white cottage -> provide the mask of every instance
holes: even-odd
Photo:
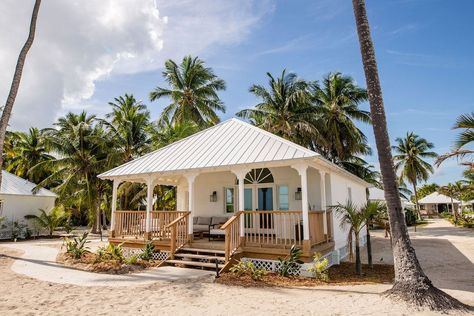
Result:
[[[448,212],[453,213],[453,207],[456,212],[460,207],[460,201],[456,199],[452,199],[445,195],[437,192],[433,192],[418,201],[420,207],[420,211],[422,215],[436,215],[443,212]]]
[[[159,250],[169,252],[172,261],[200,259],[207,254],[217,255],[222,254],[222,263],[228,263],[232,257],[244,255],[248,257],[273,258],[287,254],[291,245],[296,245],[303,249],[305,258],[310,258],[314,251],[326,252],[346,245],[348,231],[339,228],[339,222],[327,206],[351,200],[359,205],[365,203],[368,183],[325,159],[319,154],[238,119],[231,119],[101,174],[99,178],[113,180],[112,218],[110,242],[123,243],[130,247],[143,247],[144,243],[151,240]],[[146,211],[116,210],[117,188],[122,182],[138,182],[147,184],[148,202]],[[177,211],[154,210],[152,203],[154,185],[174,185],[177,190]]]
[[[2,173],[2,182],[0,192],[0,215],[3,219],[3,225],[7,226],[15,221],[20,222],[24,221],[24,216],[30,214],[39,215],[39,209],[49,210],[53,208],[57,197],[57,195],[51,191],[41,188],[35,192],[34,190],[36,184],[3,170]],[[10,238],[11,230],[6,227],[0,229],[0,238]]]

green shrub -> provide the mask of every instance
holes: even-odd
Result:
[[[294,271],[298,269],[298,265],[303,263],[304,262],[300,260],[300,258],[302,254],[302,250],[294,245],[290,248],[290,252],[288,256],[284,259],[278,258],[280,264],[279,267],[277,271],[278,274],[285,277],[289,277],[292,273]]]
[[[153,259],[154,249],[154,245],[152,242],[148,242],[144,247],[143,251],[139,256],[139,258],[143,260],[148,261]]]
[[[85,244],[91,242],[87,240],[88,234],[88,232],[86,232],[81,236],[83,237],[77,237],[72,239],[66,238],[65,237],[66,245],[66,252],[70,255],[75,259],[80,259],[84,253],[89,251],[88,247],[84,246],[87,245]]]
[[[97,251],[97,261],[111,260],[115,260],[120,262],[124,262],[125,258],[123,254],[122,244],[116,245],[110,243],[106,246],[100,247]]]
[[[138,256],[137,255],[133,255],[125,259],[125,263],[130,265],[134,265],[137,264],[138,260]]]
[[[445,211],[439,214],[442,218],[449,219],[450,219],[454,216],[449,212]]]
[[[263,276],[267,274],[267,270],[261,269],[256,268],[252,261],[239,261],[239,262],[230,268],[230,272],[237,274],[239,276],[245,275],[249,275],[253,280],[261,280]]]
[[[314,262],[313,266],[308,269],[313,275],[316,279],[321,280],[326,282],[329,281],[329,274],[328,272],[329,262],[327,258],[321,259],[321,254],[319,253],[315,253],[314,256]]]
[[[405,209],[405,218],[407,226],[411,226],[415,224],[417,220],[417,215],[415,211],[411,209]]]

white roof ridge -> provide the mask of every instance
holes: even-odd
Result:
[[[33,193],[33,189],[38,185],[28,180],[7,171],[2,169],[2,183],[0,189],[0,194],[11,195],[21,195],[44,196],[57,196],[57,194],[43,187],[39,187],[36,193]],[[15,186],[15,183],[11,183],[10,179],[20,182],[21,180],[22,187],[18,189],[18,186]],[[8,187],[9,185],[13,185],[12,187]]]

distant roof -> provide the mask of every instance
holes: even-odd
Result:
[[[429,195],[419,200],[419,203],[424,204],[447,204],[451,203],[451,198],[445,195],[441,194],[437,192],[434,192]],[[453,203],[460,203],[460,201],[456,199],[453,199]]]
[[[36,184],[10,173],[2,169],[2,181],[1,185],[0,194],[11,195],[27,195],[57,197],[56,194],[46,189],[40,188],[34,195],[33,191],[36,186]]]
[[[185,138],[106,172],[100,175],[102,178],[162,172],[207,168],[262,162],[266,162],[299,158],[316,157],[321,155],[315,152],[240,120],[233,118]]]
[[[375,187],[371,187],[370,189],[369,187],[369,199],[372,200],[385,200],[384,191],[384,190]]]

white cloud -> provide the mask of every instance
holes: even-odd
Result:
[[[39,14],[36,38],[27,59],[19,92],[10,124],[13,129],[25,129],[32,125],[42,127],[51,124],[57,116],[70,109],[77,111],[84,104],[90,104],[94,94],[96,82],[121,73],[131,74],[161,68],[165,58],[180,58],[186,54],[212,53],[219,45],[231,45],[244,40],[251,30],[273,8],[269,3],[250,0],[240,1],[191,1],[115,0],[49,0],[43,1]],[[27,35],[33,1],[2,0],[0,4],[0,10],[3,14],[0,24],[0,63],[0,102],[3,103],[6,98],[19,51]]]

